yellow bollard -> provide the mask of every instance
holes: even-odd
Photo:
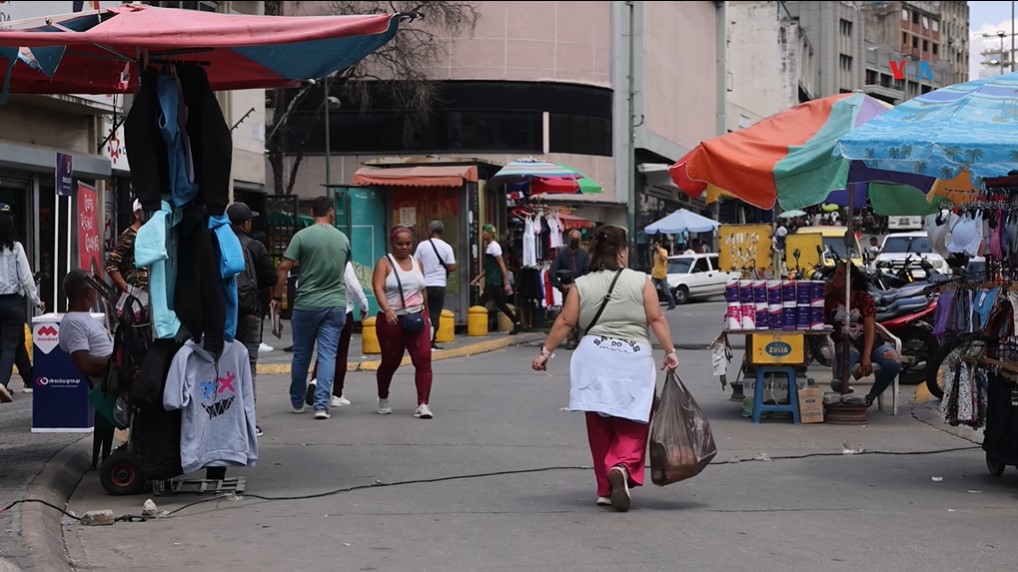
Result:
[[[486,308],[482,306],[474,306],[468,309],[468,320],[467,324],[468,336],[484,336],[488,335],[488,312]]]
[[[362,322],[362,352],[364,355],[381,354],[380,345],[375,327],[377,317],[367,317]]]
[[[25,344],[27,352],[29,356],[30,361],[34,360],[32,332],[31,328],[25,323],[24,329],[25,333]]]
[[[512,330],[514,326],[511,320],[505,314],[498,310],[498,332],[508,332]],[[516,310],[515,306],[511,304],[506,305],[516,314]]]
[[[455,335],[455,314],[451,311],[446,309],[441,312],[440,322],[435,337],[435,343],[453,343]]]

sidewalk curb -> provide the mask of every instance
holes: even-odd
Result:
[[[61,513],[47,506],[35,503],[20,504],[21,524],[21,541],[27,552],[21,563],[24,571],[32,570],[62,572],[73,572],[64,545]],[[66,507],[68,500],[90,467],[91,435],[71,444],[54,455],[44,466],[28,487],[26,498],[42,500],[62,508]]]
[[[495,351],[509,347],[527,344],[544,338],[544,334],[536,333],[529,333],[512,336],[503,336],[432,353],[432,362],[460,358]],[[291,363],[281,364],[258,364],[256,372],[260,375],[289,375],[291,371]],[[349,362],[347,372],[372,372],[377,371],[381,364],[381,359],[356,362]],[[413,361],[408,357],[404,357],[401,366],[410,365]]]

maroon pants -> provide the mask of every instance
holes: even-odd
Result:
[[[586,412],[586,423],[597,488],[597,496],[610,497],[611,487],[606,474],[613,466],[622,465],[628,474],[630,487],[641,486],[644,481],[645,456],[648,444],[650,425],[616,417],[603,417],[593,412]]]
[[[425,326],[421,332],[410,334],[404,332],[400,321],[393,325],[388,323],[384,314],[379,313],[375,325],[381,351],[381,364],[377,372],[378,398],[388,399],[392,378],[401,364],[405,352],[409,352],[415,371],[415,382],[417,393],[418,404],[428,404],[433,379],[431,359],[430,330],[430,323],[425,313]]]
[[[341,333],[336,355],[334,383],[332,392],[334,397],[343,397],[345,379],[347,371],[348,356],[354,325],[353,315],[348,313],[346,317],[344,328]],[[318,363],[316,359],[311,375],[311,379],[317,379]]]

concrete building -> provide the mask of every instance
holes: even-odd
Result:
[[[864,2],[862,8],[865,18],[866,45],[865,92],[894,105],[944,86],[967,81],[969,60],[968,5],[963,1],[922,1],[918,2]]]
[[[330,114],[329,171],[332,182],[363,185],[384,168],[429,165],[466,173],[472,165],[479,173],[463,176],[456,193],[459,216],[454,244],[460,257],[477,261],[475,227],[479,221],[495,222],[503,230],[510,221],[504,192],[486,188],[485,179],[510,160],[530,155],[575,167],[604,186],[602,195],[548,196],[546,202],[595,222],[626,225],[630,216],[638,229],[685,204],[704,211],[703,203],[688,200],[667,182],[667,174],[646,165],[668,165],[701,141],[724,131],[723,55],[718,39],[723,36],[723,2],[516,2],[484,1],[475,3],[480,17],[472,35],[442,39],[442,55],[428,70],[428,77],[439,81],[439,95],[425,128],[408,140],[404,138],[405,112],[379,100],[366,112],[346,104]],[[288,148],[287,173],[299,154],[303,155],[294,190],[302,201],[323,193],[326,170],[324,126],[318,117],[321,95],[295,110],[292,122],[306,135]],[[382,227],[403,221],[413,208],[422,215],[410,218],[420,229],[437,209],[443,190],[420,191],[423,179],[406,180],[417,192],[381,184],[378,200],[385,202]],[[288,15],[327,14],[330,2],[286,2]],[[458,272],[465,293],[471,272]],[[373,263],[380,251],[365,255],[364,264]]]
[[[72,156],[73,180],[97,188],[102,236],[108,252],[121,230],[130,223],[132,198],[122,124],[125,108],[129,108],[130,96],[58,95],[12,95],[7,103],[0,108],[0,201],[11,205],[33,269],[48,276],[39,287],[49,309],[63,310],[65,302],[59,284],[67,269],[78,266],[78,244],[77,186],[70,198],[57,198],[55,192],[56,153]],[[234,161],[235,188],[264,194],[264,91],[222,93],[220,100],[228,121],[233,125],[253,109],[234,131]],[[76,2],[62,1],[8,2],[0,4],[0,22],[5,22],[73,12]],[[217,11],[259,13],[262,2],[150,2],[161,6]],[[98,2],[103,9],[122,2]]]
[[[784,3],[790,17],[798,20],[814,50],[815,68],[807,71],[815,76],[808,82],[815,87],[813,97],[823,97],[839,93],[851,92],[863,85],[864,73],[864,23],[859,2],[790,1]]]

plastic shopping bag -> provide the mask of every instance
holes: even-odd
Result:
[[[708,421],[696,402],[675,373],[668,373],[652,423],[649,440],[652,483],[662,486],[688,479],[700,473],[718,453]]]

